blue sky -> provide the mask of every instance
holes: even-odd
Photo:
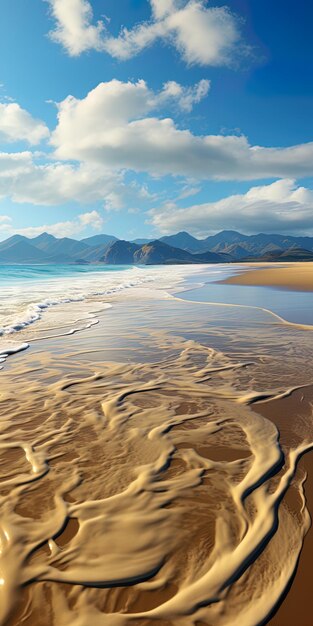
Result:
[[[0,239],[19,231],[33,237],[44,229],[58,235],[82,237],[101,231],[127,238],[164,234],[184,229],[200,237],[225,228],[235,228],[247,233],[260,231],[313,234],[313,134],[312,130],[313,74],[313,5],[305,0],[231,0],[227,3],[195,0],[82,0],[2,0],[0,29]]]

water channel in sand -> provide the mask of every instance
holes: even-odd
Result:
[[[9,358],[1,374],[0,433],[1,526],[0,531],[0,623],[10,626],[102,626],[147,625],[210,626],[255,626],[269,621],[285,595],[295,575],[303,543],[311,523],[306,503],[306,482],[313,437],[311,401],[313,378],[312,352],[313,336],[309,319],[286,319],[298,325],[285,324],[280,318],[258,308],[217,305],[191,301],[192,291],[170,296],[164,288],[158,291],[144,287],[105,299],[113,308],[104,308],[100,297],[86,303],[100,323],[70,336],[62,336],[68,329],[60,317],[48,334],[45,323],[31,327],[31,349]],[[277,622],[285,604],[271,620],[277,626],[294,626],[294,615]],[[309,626],[309,621],[299,621],[299,593],[291,605],[298,613],[297,626]],[[304,620],[308,614],[302,602]]]

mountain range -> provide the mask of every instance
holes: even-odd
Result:
[[[174,235],[165,236],[155,240],[141,239],[130,241],[121,240],[114,236],[101,234],[79,240],[68,238],[57,238],[45,232],[34,238],[28,238],[22,235],[15,235],[0,243],[0,263],[37,264],[65,264],[69,263],[86,264],[92,263],[115,264],[186,264],[252,261],[313,261],[313,237],[296,237],[277,234],[269,234],[245,235],[235,231],[224,231],[204,239],[198,239],[186,232],[181,232]]]

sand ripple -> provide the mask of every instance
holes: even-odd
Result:
[[[312,433],[308,432],[293,445],[282,445],[277,425],[257,412],[255,402],[283,397],[280,390],[262,394],[243,386],[250,368],[248,361],[236,361],[194,340],[171,338],[159,362],[98,362],[96,367],[72,359],[70,372],[65,371],[63,358],[48,360],[37,369],[28,356],[28,371],[4,372],[1,399],[0,459],[1,505],[0,536],[0,624],[41,624],[44,610],[45,625],[68,626],[147,624],[255,626],[264,622],[283,595],[293,575],[310,521],[303,490],[305,472],[296,470],[299,458],[312,448]]]

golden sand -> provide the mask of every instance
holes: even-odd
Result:
[[[278,612],[270,622],[271,626],[294,626],[298,624],[302,626],[309,626],[312,620],[310,608],[312,593],[311,581],[312,575],[311,570],[312,566],[313,540],[313,531],[311,527],[305,540],[305,548],[302,553],[297,572],[289,593],[284,597]],[[259,404],[254,408],[267,418],[275,422],[280,432],[281,444],[290,441],[290,430],[289,425],[290,421],[302,421],[306,415],[308,419],[312,419],[313,387],[309,387],[304,390],[295,391],[290,397]],[[299,469],[306,474],[305,491],[309,511],[313,514],[313,454],[312,452],[300,460]],[[286,500],[290,507],[294,506],[295,493],[291,490]]]
[[[0,544],[0,624],[8,626],[203,626],[255,626],[269,620],[284,597],[296,573],[301,552],[299,574],[310,526],[310,517],[306,501],[306,474],[313,437],[310,397],[313,372],[309,358],[313,345],[313,334],[273,320],[269,313],[226,308],[215,308],[174,300],[129,303],[102,314],[99,325],[79,335],[33,345],[32,350],[9,361],[3,373],[0,401],[0,483],[1,489]],[[301,585],[287,614],[294,620],[300,601],[303,620],[312,611]],[[294,626],[294,622],[279,618],[284,604],[273,619],[275,626]],[[224,342],[229,352],[218,347]],[[298,619],[297,626],[309,623]]]
[[[274,264],[269,268],[267,264],[265,268],[261,265],[249,264],[249,270],[227,279],[223,282],[228,284],[232,284],[256,286],[267,286],[278,287],[298,291],[313,291],[313,263],[300,263]]]

